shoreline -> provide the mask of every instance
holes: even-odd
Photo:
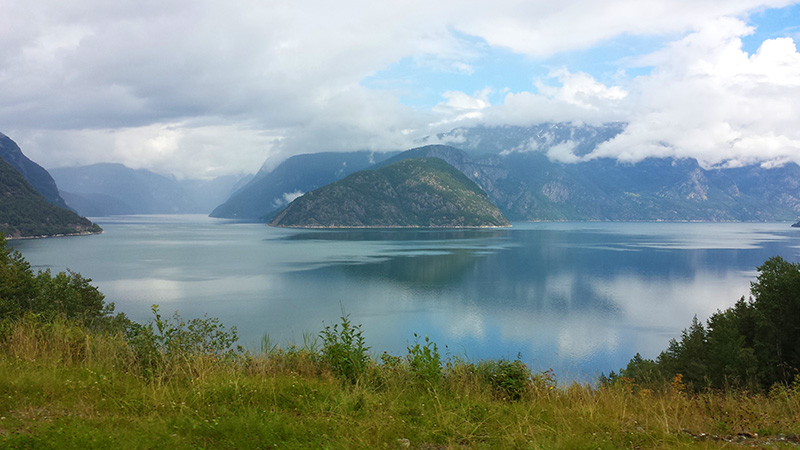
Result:
[[[302,225],[292,226],[267,224],[267,226],[275,228],[294,229],[449,229],[453,230],[458,229],[491,229],[512,228],[513,224],[506,225],[488,226],[308,226]]]
[[[61,237],[80,236],[97,235],[105,233],[103,230],[96,232],[90,232],[88,231],[72,233],[64,233],[43,235],[27,236],[18,236],[6,235],[6,240],[18,240],[39,239]]]

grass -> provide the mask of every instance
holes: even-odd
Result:
[[[411,370],[409,360],[427,353],[410,347],[411,357],[384,357],[382,365],[371,360],[360,375],[352,379],[338,375],[314,344],[284,349],[268,344],[260,354],[239,353],[235,358],[209,354],[170,358],[158,373],[142,373],[136,352],[122,336],[93,334],[74,322],[59,320],[45,324],[30,317],[5,324],[0,333],[0,448],[51,449],[183,449],[315,448],[324,449],[485,449],[734,448],[739,445],[796,448],[796,435],[800,430],[800,386],[777,386],[767,393],[713,391],[696,394],[685,392],[678,383],[652,391],[625,380],[602,388],[585,385],[556,386],[549,374],[530,374],[511,362],[486,362],[446,361],[440,374],[428,379]],[[502,388],[522,372],[526,384],[510,383],[514,390]]]

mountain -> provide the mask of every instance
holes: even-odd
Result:
[[[270,225],[284,227],[338,228],[347,227],[484,227],[510,226],[499,210],[489,202],[485,193],[473,182],[455,168],[438,158],[407,159],[373,170],[359,171],[339,181],[308,193],[296,199],[285,209],[276,215]]]
[[[67,209],[56,206],[50,202],[26,180],[20,172],[3,159],[0,159],[0,231],[11,238],[97,233],[103,230],[97,225]]]
[[[328,152],[298,155],[289,158],[272,170],[264,170],[258,173],[252,181],[231,195],[229,199],[211,212],[211,217],[228,218],[256,221],[272,215],[283,208],[291,201],[303,194],[341,179],[357,171],[364,169],[392,155],[360,151],[358,152],[336,153]]]
[[[6,162],[22,175],[34,189],[40,193],[47,201],[62,208],[67,208],[67,205],[60,195],[55,182],[49,173],[43,168],[25,156],[17,144],[6,135],[0,133],[0,158]]]
[[[595,126],[560,123],[550,123],[527,127],[514,126],[458,128],[446,133],[422,139],[419,143],[434,143],[400,153],[374,155],[375,165],[370,167],[366,158],[362,156],[360,168],[377,167],[408,158],[435,157],[443,159],[475,182],[511,221],[557,220],[640,221],[795,221],[800,213],[800,166],[793,163],[769,169],[757,165],[725,169],[705,169],[694,159],[649,158],[632,165],[605,157],[588,161],[565,163],[592,152],[599,145],[623,131],[626,124],[617,123]],[[271,172],[263,172],[247,187],[236,194],[247,198],[237,213],[229,211],[218,216],[254,218],[271,215],[293,197],[342,178],[348,171],[339,171],[345,154],[323,153],[291,158]],[[228,203],[243,200],[234,195]]]
[[[210,180],[178,180],[160,175],[144,169],[135,170],[120,164],[102,163],[86,166],[52,169],[51,173],[57,182],[67,203],[79,213],[89,216],[101,216],[125,214],[160,214],[207,213],[226,199],[241,177],[235,176],[220,177]]]
[[[510,220],[527,221],[548,220],[677,221],[686,220],[709,221],[747,221],[794,220],[800,212],[800,165],[788,164],[780,168],[767,169],[755,166],[732,169],[705,170],[693,159],[650,158],[635,164],[624,164],[608,158],[569,164],[550,160],[543,152],[530,151],[472,157],[465,152],[448,146],[433,145],[410,150],[394,157],[389,161],[412,157],[439,157],[458,169],[481,187]]]

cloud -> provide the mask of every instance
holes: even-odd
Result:
[[[548,79],[556,84],[550,84],[540,79],[534,80],[539,92],[510,92],[505,96],[503,104],[485,113],[487,123],[498,125],[503,124],[525,125],[544,122],[573,122],[600,123],[629,119],[628,113],[622,108],[622,101],[627,97],[627,93],[621,86],[605,86],[586,73],[571,73],[565,67],[550,72]]]
[[[566,163],[575,163],[581,161],[581,158],[575,155],[574,152],[576,145],[573,141],[569,141],[552,146],[548,149],[546,154],[551,161]]]
[[[631,85],[630,124],[622,134],[599,147],[590,157],[612,157],[635,162],[647,156],[698,158],[703,165],[739,165],[760,162],[770,165],[788,161],[800,162],[800,109],[800,56],[792,38],[765,40],[756,53],[749,55],[741,49],[741,37],[753,31],[741,21],[725,18],[714,22],[708,26],[642,59],[642,63],[655,67],[650,75],[636,78]]]
[[[38,162],[47,161],[46,168],[93,164],[97,162],[108,161],[118,162],[135,169],[145,168],[166,174],[172,174],[179,178],[209,178],[229,174],[251,173],[258,168],[279,142],[279,136],[271,135],[260,130],[231,125],[215,125],[188,127],[181,122],[120,129],[66,130],[53,130],[46,132],[15,132],[12,137],[30,158]],[[229,149],[230,157],[219,149]]]
[[[790,4],[783,0],[650,0],[577,1],[556,3],[499,0],[490,6],[478,1],[407,2],[238,0],[85,0],[80,2],[0,0],[0,121],[6,134],[24,141],[24,149],[46,167],[111,160],[162,171],[175,170],[188,177],[240,171],[256,159],[279,158],[311,150],[402,149],[417,136],[459,122],[522,123],[551,120],[597,122],[639,116],[665,120],[664,132],[637,122],[619,140],[602,150],[609,155],[620,155],[634,147],[680,155],[710,130],[728,143],[737,160],[747,161],[753,148],[768,145],[775,158],[785,158],[797,136],[783,130],[796,118],[792,104],[779,98],[777,91],[787,89],[794,100],[792,40],[767,40],[757,54],[746,58],[747,71],[737,68],[736,39],[748,31],[741,21],[719,17],[744,17],[756,9]],[[566,66],[535,82],[530,91],[509,92],[493,105],[483,87],[504,88],[488,82],[469,91],[438,86],[419,95],[442,95],[442,102],[430,109],[405,107],[396,93],[364,87],[361,81],[408,57],[424,69],[464,77],[477,76],[482,64],[502,64],[479,59],[486,46],[505,48],[539,61],[560,53],[587,49],[618,36],[675,36],[677,43],[637,63],[656,67],[652,76],[610,83]],[[678,120],[672,112],[693,98],[723,102],[719,109],[751,110],[753,125],[726,119],[724,110],[705,122]],[[701,129],[684,143],[674,141],[675,133],[685,133],[693,123]],[[769,128],[770,119],[757,117],[770,109],[779,127]],[[711,156],[717,147],[709,144],[698,148]],[[735,93],[735,101],[724,96],[727,89]]]
[[[432,126],[440,126],[470,119],[483,119],[483,113],[481,112],[491,106],[488,96],[493,92],[488,88],[470,95],[459,91],[445,91],[442,96],[447,100],[440,103],[433,108],[433,112],[440,114],[441,120]]]
[[[290,203],[296,199],[304,195],[304,192],[297,190],[296,191],[284,193],[280,198],[276,198],[273,202],[273,207],[277,208]]]

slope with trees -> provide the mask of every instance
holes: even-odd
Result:
[[[403,160],[375,170],[360,171],[342,180],[306,194],[292,202],[284,211],[280,212],[270,224],[274,226],[293,227],[486,227],[509,226],[508,221],[480,188],[455,168],[438,158],[418,158]]]
[[[0,159],[0,232],[14,238],[25,237],[98,233],[102,231],[99,226],[69,210],[54,205],[46,200],[37,190],[33,188],[21,174],[5,161]]]

